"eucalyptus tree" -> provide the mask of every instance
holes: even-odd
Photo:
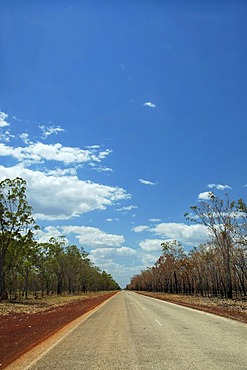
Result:
[[[181,243],[175,240],[170,240],[172,241],[166,241],[161,243],[162,248],[163,252],[163,258],[165,261],[167,267],[169,264],[169,269],[167,268],[168,272],[169,270],[170,278],[169,277],[170,292],[172,293],[174,288],[176,294],[180,293],[181,287],[180,275],[182,264],[183,264],[183,260],[185,257],[185,253]]]
[[[68,290],[70,294],[75,293],[76,289],[78,291],[83,290],[81,281],[83,276],[85,275],[85,271],[84,270],[85,264],[88,254],[89,253],[85,252],[83,248],[79,249],[76,245],[68,245],[65,249],[65,274],[67,279],[68,285]]]
[[[236,244],[239,227],[239,214],[237,204],[229,199],[228,195],[226,193],[224,200],[216,196],[211,192],[209,192],[209,196],[207,200],[200,201],[198,206],[192,206],[191,209],[192,213],[186,213],[185,216],[187,219],[196,223],[200,223],[208,228],[210,237],[214,245],[221,263],[224,275],[222,282],[224,286],[225,294],[228,298],[232,298],[233,294],[233,266],[234,248]]]
[[[26,197],[26,181],[18,177],[14,179],[6,179],[0,182],[0,295],[1,299],[7,298],[6,283],[6,275],[16,263],[19,258],[24,255],[28,249],[28,246],[33,237],[33,231],[37,226],[32,215],[32,209],[28,204]]]
[[[48,276],[50,280],[55,274],[56,292],[58,295],[62,293],[65,280],[66,272],[66,254],[65,247],[66,243],[64,237],[63,236],[59,237],[51,237],[46,245],[46,256],[47,260],[46,267],[48,270]],[[54,288],[53,283],[53,290]]]

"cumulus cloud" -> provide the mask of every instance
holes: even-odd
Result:
[[[55,237],[64,237],[63,233],[60,231],[58,227],[49,226],[44,228],[43,228],[36,231],[35,234],[35,239],[40,243],[45,243],[49,242],[50,238]],[[65,238],[63,239],[66,244],[69,242],[67,238]]]
[[[20,177],[24,178],[27,182],[27,195],[29,203],[33,208],[36,219],[47,219],[51,220],[62,219],[68,219],[95,210],[103,210],[108,206],[112,205],[121,200],[130,198],[129,194],[126,193],[124,189],[80,180],[77,176],[66,176],[50,175],[40,171],[35,171],[25,168],[21,164],[16,166],[7,168],[0,166],[0,179]]]
[[[123,288],[129,283],[132,276],[136,274],[140,273],[141,269],[145,269],[146,265],[134,265],[132,266],[128,264],[130,263],[119,263],[109,258],[99,258],[99,256],[94,256],[94,255],[90,253],[89,256],[90,260],[97,266],[111,274],[115,280]],[[129,256],[129,259],[133,260],[133,256]]]
[[[216,188],[218,190],[232,189],[233,188],[228,185],[214,184],[209,184],[208,187],[211,188]]]
[[[75,226],[71,225],[73,226],[66,226],[62,227],[62,231],[63,231],[65,235],[68,234],[75,234],[75,237],[79,240],[80,244],[95,248],[110,247],[118,247],[122,244],[123,244],[125,240],[123,236],[121,235],[109,234],[99,229],[94,227],[79,226]]]
[[[4,127],[11,125],[7,122],[8,114],[4,113],[5,112],[0,111],[0,128],[3,127]]]
[[[203,192],[198,195],[198,199],[203,200],[207,200],[211,199],[213,193],[211,192]]]
[[[140,246],[142,250],[149,251],[160,251],[162,250],[161,243],[164,242],[164,239],[145,239],[139,243],[139,247]]]
[[[187,244],[189,246],[197,245],[205,242],[208,238],[208,231],[206,227],[202,225],[198,224],[192,225],[188,225],[181,223],[162,223],[149,230],[162,237],[165,239],[174,239],[179,241],[183,244]]]
[[[9,156],[14,158],[19,162],[23,161],[27,161],[33,163],[37,163],[45,161],[55,161],[62,162],[66,165],[71,164],[91,162],[92,161],[101,162],[106,156],[110,154],[111,150],[100,151],[96,149],[88,149],[84,150],[79,148],[73,147],[66,147],[59,143],[53,144],[46,144],[39,142],[29,144],[27,147],[13,147],[5,145],[0,143],[0,156]]]
[[[145,185],[157,185],[155,183],[147,180],[142,179],[138,179],[140,180],[138,181]]]
[[[137,226],[133,228],[133,231],[137,233],[142,232],[149,229],[148,226],[140,225],[141,226]]]
[[[156,251],[152,251],[152,254],[148,253],[141,253],[140,256],[142,261],[143,267],[139,269],[139,273],[142,270],[147,268],[148,267],[153,266],[155,262],[156,262],[159,257],[161,253],[160,250],[161,250],[161,246],[160,249]]]
[[[156,106],[154,103],[150,102],[146,102],[142,105],[152,108],[155,108]]]
[[[136,255],[137,253],[134,249],[127,247],[123,247],[119,248],[101,248],[92,250],[90,253],[92,255],[99,260],[100,259],[109,259],[113,260],[114,259],[118,259],[122,257],[124,258],[132,256],[130,257],[132,257]]]
[[[89,253],[89,257],[91,261],[101,268],[101,270],[104,270],[111,274],[116,281],[124,288],[130,281],[131,277],[135,274],[139,273],[142,268],[147,267],[134,264],[133,265],[133,261],[137,262],[141,262],[141,260],[137,253],[134,249],[126,247],[122,247],[118,248],[98,248],[93,250]]]

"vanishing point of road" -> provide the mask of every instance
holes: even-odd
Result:
[[[11,365],[8,369],[19,370],[74,370],[84,369],[88,370],[101,369],[113,370],[152,369],[182,370],[186,369],[197,370],[208,370],[212,369],[224,370],[247,369],[247,325],[242,323],[207,313],[183,307],[137,294],[133,292],[121,291],[99,308],[90,313],[86,318],[80,317],[69,330],[62,330],[60,334],[56,334],[43,349],[39,346]]]

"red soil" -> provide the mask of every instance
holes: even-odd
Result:
[[[0,315],[0,369],[3,369],[23,354],[41,342],[49,337],[61,328],[80,316],[91,310],[101,303],[116,293],[110,293],[103,295],[72,302],[64,305],[31,314],[23,313],[11,313],[7,315]]]

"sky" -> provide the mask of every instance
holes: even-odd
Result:
[[[227,191],[231,199],[246,198],[247,190],[246,144],[247,132],[247,25],[246,20],[247,2],[238,0],[154,1],[141,0],[97,1],[62,0],[58,1],[0,0],[0,179],[22,177],[27,181],[27,197],[37,223],[41,228],[36,236],[38,241],[47,241],[51,237],[64,235],[68,243],[85,248],[94,264],[110,274],[124,288],[132,276],[153,265],[162,253],[161,241],[177,239],[187,250],[208,240],[207,232],[201,225],[189,224],[183,216],[197,202],[206,198],[210,190],[222,198]]]

